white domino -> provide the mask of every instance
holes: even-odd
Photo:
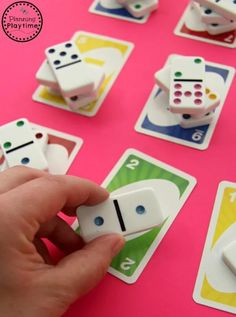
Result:
[[[23,165],[29,167],[36,168],[42,170],[48,170],[48,164],[41,147],[37,140],[27,119],[20,119],[15,121],[14,121],[0,127],[0,145],[7,163],[8,167],[11,167],[19,165]]]
[[[139,232],[161,225],[165,219],[160,207],[154,191],[152,188],[144,188],[118,195],[111,196],[106,201],[95,206],[81,206],[77,208],[77,214],[81,235],[85,241],[89,241],[95,238],[108,233],[118,233],[125,236],[134,233]]]
[[[230,22],[227,24],[207,24],[206,27],[207,32],[212,35],[216,35],[221,34],[232,31],[236,29],[236,22],[234,21],[235,22]]]
[[[69,97],[64,98],[67,104],[72,110],[76,110],[98,99],[99,91],[104,81],[105,77],[105,73],[102,68],[97,66],[88,64],[87,66],[89,74],[92,76],[94,84],[94,89],[88,94],[77,95]],[[59,96],[62,94],[59,85],[55,76],[47,60],[45,60],[40,67],[36,75],[36,78],[39,83],[48,87],[49,92],[54,95]]]
[[[71,97],[77,95],[85,94],[89,94],[94,88],[94,83],[93,78],[89,71],[86,63],[82,59],[81,55],[77,46],[71,41],[67,41],[69,42],[62,43],[49,48],[45,51],[47,59],[56,78],[61,90],[64,97]]]
[[[193,116],[197,117],[201,117],[206,114],[214,110],[219,106],[221,98],[220,97],[219,93],[207,87],[205,89],[205,105],[203,109],[196,114],[196,112]],[[170,80],[171,66],[166,66],[160,70],[155,73],[154,76],[156,84],[163,90],[168,93],[169,93],[170,85]]]
[[[188,114],[178,114],[179,119],[179,123],[181,127],[186,128],[190,128],[197,127],[205,125],[209,125],[212,121],[214,117],[214,112],[211,112],[206,114],[201,117],[194,117]]]
[[[220,15],[221,15],[227,19],[230,20],[236,20],[236,4],[235,0],[196,0],[196,2],[197,2],[209,8],[210,8]]]
[[[149,13],[150,13],[158,8],[158,4],[159,0],[137,0],[134,2],[130,2],[124,3],[124,6],[131,15],[137,18],[141,17]]]
[[[52,89],[54,89],[60,91],[60,88],[55,75],[54,74],[47,60],[44,60],[37,72],[36,75],[36,80],[37,80],[39,84],[46,86]]]
[[[196,13],[197,11],[199,15],[202,22],[208,24],[229,24],[230,21],[217,13],[211,9],[201,5],[198,3],[194,1],[192,1],[192,5],[195,9]]]
[[[224,248],[222,254],[222,258],[224,262],[235,275],[236,275],[236,240],[232,242],[229,245]]]
[[[171,66],[170,79],[170,83],[169,102],[170,110],[175,113],[180,113],[197,114],[203,111],[205,104],[205,62],[203,58],[199,57],[177,57],[173,59]]]

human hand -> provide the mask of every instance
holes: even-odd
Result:
[[[124,245],[123,237],[115,234],[107,235],[96,239],[85,245],[82,240],[70,227],[64,220],[57,216],[58,211],[62,211],[68,215],[74,215],[75,208],[80,205],[93,205],[101,202],[108,197],[108,193],[98,185],[86,180],[71,176],[53,176],[41,171],[22,167],[15,167],[0,173],[0,302],[0,311],[2,316],[11,317],[59,317],[65,312],[71,303],[97,285],[104,275],[112,259]],[[51,261],[49,253],[41,238],[45,237],[66,253],[67,255],[54,266]]]

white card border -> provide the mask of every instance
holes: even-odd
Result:
[[[210,221],[203,251],[198,271],[194,289],[193,294],[193,298],[196,303],[215,308],[228,312],[236,314],[236,309],[224,304],[210,300],[205,299],[201,297],[201,289],[204,277],[205,272],[206,260],[207,254],[209,253],[214,235],[219,213],[221,209],[220,209],[222,201],[224,191],[226,187],[236,187],[236,183],[228,181],[221,181],[218,187],[215,200],[211,217]]]

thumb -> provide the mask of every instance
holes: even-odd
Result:
[[[125,241],[121,235],[115,234],[109,234],[100,237],[90,242],[81,249],[67,256],[59,262],[54,271],[52,278],[59,283],[60,287],[64,287],[71,296],[71,301],[73,301],[96,286],[105,274],[114,256],[123,248]]]

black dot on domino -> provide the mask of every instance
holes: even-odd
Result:
[[[73,54],[71,57],[71,59],[77,59],[78,57],[78,55],[77,54]]]
[[[60,60],[55,60],[54,63],[54,65],[59,65],[61,63]]]
[[[67,53],[64,51],[63,51],[58,54],[61,56],[65,56]]]
[[[51,54],[55,52],[55,49],[52,48],[47,51]]]
[[[98,226],[102,226],[104,224],[104,220],[101,216],[97,216],[94,220],[95,225]]]
[[[70,43],[68,43],[64,45],[66,46],[64,47],[68,48],[72,47],[72,44]]]

